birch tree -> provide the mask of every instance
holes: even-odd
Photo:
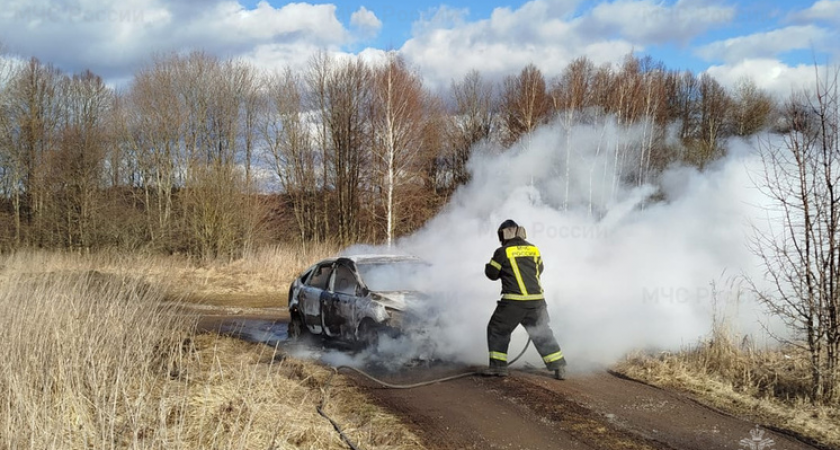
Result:
[[[485,80],[477,70],[470,70],[459,83],[452,83],[451,94],[455,106],[451,119],[451,128],[450,135],[452,151],[448,158],[450,162],[449,166],[452,174],[452,185],[457,186],[465,184],[470,180],[470,175],[467,169],[467,163],[474,151],[476,144],[490,137],[496,112],[493,103],[493,86]]]
[[[732,109],[730,109],[730,121],[733,127],[733,133],[738,136],[750,136],[762,130],[768,123],[772,112],[775,109],[773,99],[769,94],[758,87],[752,79],[748,78],[740,79],[734,90]]]
[[[591,89],[595,71],[594,66],[587,58],[582,57],[569,64],[551,89],[551,97],[556,114],[562,114],[564,131],[566,138],[564,180],[564,197],[563,206],[564,210],[568,207],[570,188],[572,157],[572,147],[571,143],[573,126],[577,123],[580,117],[580,110],[592,104],[592,94]],[[589,208],[591,214],[592,208],[592,178],[590,174],[590,197]]]
[[[509,145],[517,141],[521,136],[531,132],[538,126],[547,122],[551,112],[551,101],[547,91],[545,78],[540,70],[534,64],[529,64],[522,70],[518,76],[511,76],[506,78],[503,83],[500,111],[506,127],[507,134],[505,138],[505,144]]]
[[[731,100],[726,91],[716,80],[706,73],[700,76],[699,88],[700,94],[700,121],[699,140],[701,151],[698,164],[701,168],[710,161],[722,156],[723,148],[720,144],[722,139],[729,134],[726,129],[731,106]]]
[[[426,97],[420,78],[408,69],[404,60],[392,53],[384,66],[376,70],[374,77],[374,93],[372,114],[373,128],[373,152],[378,164],[382,186],[382,194],[385,212],[385,232],[386,244],[390,247],[393,241],[401,203],[397,192],[399,188],[412,182],[418,175],[417,165],[421,151],[424,127],[424,105]]]

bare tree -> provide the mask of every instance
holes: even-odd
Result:
[[[426,106],[421,163],[423,171],[421,193],[419,200],[412,209],[413,214],[412,227],[417,228],[423,225],[428,218],[433,217],[440,207],[448,200],[448,196],[458,185],[453,183],[454,177],[450,139],[452,139],[451,128],[451,114],[445,103],[444,99],[438,96],[431,95]]]
[[[771,114],[774,109],[774,105],[773,98],[766,92],[760,89],[751,78],[744,78],[738,82],[735,89],[732,107],[730,110],[731,117],[729,120],[733,127],[733,133],[738,136],[749,136],[758,132],[767,125]]]
[[[17,216],[11,211],[6,212],[11,203],[10,201],[16,188],[14,179],[18,176],[15,171],[16,164],[15,153],[12,149],[13,141],[13,123],[11,115],[12,104],[10,98],[11,84],[15,77],[15,70],[14,65],[10,57],[6,55],[4,47],[0,43],[0,226],[7,231],[0,231],[0,245],[6,241],[7,245],[16,244],[20,239],[20,227],[15,225]]]
[[[649,57],[641,59],[642,69],[642,84],[643,106],[641,119],[644,127],[644,135],[636,173],[637,184],[642,185],[647,183],[651,180],[650,173],[655,169],[654,160],[663,159],[660,152],[657,156],[657,149],[659,149],[666,138],[668,100],[667,95],[668,91],[666,82],[667,72],[663,63],[656,61]]]
[[[268,84],[268,107],[260,126],[260,134],[268,150],[269,161],[279,179],[283,193],[290,201],[300,240],[303,245],[312,240],[320,240],[324,237],[319,218],[320,198],[319,191],[321,187],[318,174],[319,161],[314,148],[311,125],[304,109],[304,88],[302,80],[288,67],[283,73],[270,80]]]
[[[65,110],[65,118],[61,127],[58,149],[49,161],[49,183],[52,200],[48,208],[54,211],[52,225],[57,228],[56,241],[65,247],[80,247],[89,249],[99,244],[101,220],[100,209],[104,201],[104,171],[106,148],[111,144],[107,128],[107,120],[113,101],[113,93],[98,76],[87,71],[64,81],[62,91]]]
[[[136,181],[142,195],[140,205],[146,216],[146,232],[148,241],[154,246],[165,248],[169,246],[176,230],[174,217],[175,209],[175,193],[179,186],[178,175],[184,135],[186,131],[188,113],[179,101],[178,74],[183,64],[177,56],[157,57],[149,67],[141,68],[136,74],[125,100],[126,104],[120,130],[121,140],[130,150],[130,156],[135,162],[137,170]]]
[[[254,163],[255,149],[265,147],[283,187],[281,199],[290,208],[300,241],[334,238],[345,244],[367,239],[391,241],[399,234],[417,227],[437,210],[456,187],[469,181],[467,162],[481,142],[498,139],[508,146],[548,120],[555,111],[564,111],[568,129],[581,120],[592,121],[609,114],[626,124],[644,121],[646,142],[639,148],[628,142],[616,143],[611,160],[613,182],[648,182],[651,172],[679,159],[701,166],[722,155],[720,139],[731,134],[748,135],[761,128],[769,118],[767,96],[748,82],[737,88],[734,102],[712,77],[666,71],[661,63],[629,55],[620,67],[595,66],[584,57],[572,62],[548,92],[543,74],[533,63],[503,82],[499,97],[476,70],[451,86],[451,99],[434,99],[423,88],[422,80],[395,57],[378,70],[358,58],[330,56],[325,51],[314,55],[305,74],[286,73],[266,85],[250,65],[198,52],[158,56],[137,72],[129,88],[117,96],[90,72],[71,78],[35,60],[17,64],[14,72],[0,69],[0,221],[6,226],[0,237],[11,245],[93,246],[101,240],[211,256],[232,256],[255,243],[263,215]],[[675,122],[681,123],[680,136],[690,151],[683,153],[664,144],[664,130]],[[789,129],[800,130],[809,110],[799,107]],[[104,215],[133,218],[125,225],[101,220]],[[566,151],[568,181],[573,152],[570,133]],[[610,167],[602,166],[604,179],[610,175]]]
[[[24,243],[43,244],[45,220],[43,213],[48,197],[44,184],[46,175],[44,170],[47,154],[54,149],[57,136],[57,131],[62,119],[62,106],[58,96],[62,76],[60,72],[51,66],[42,64],[35,59],[31,59],[16,75],[10,86],[9,105],[7,112],[8,128],[11,133],[7,141],[8,147],[9,174],[15,226],[15,242],[19,245]],[[29,238],[24,235],[25,230],[30,232]]]
[[[404,60],[392,52],[385,65],[375,71],[371,120],[373,124],[373,154],[380,169],[378,175],[382,181],[386,227],[385,232],[387,245],[391,247],[394,237],[396,222],[399,218],[401,202],[397,191],[403,186],[413,183],[418,176],[418,165],[421,153],[425,118],[424,105],[427,101],[420,77],[408,69]]]
[[[253,118],[255,111],[256,80],[250,65],[235,61],[222,61],[203,53],[193,53],[184,59],[178,79],[178,93],[187,115],[184,163],[182,167],[184,189],[181,194],[184,214],[183,222],[191,242],[190,249],[206,258],[235,257],[254,241],[255,228],[261,217],[260,204],[252,201],[250,181],[250,161],[253,143]]]
[[[507,129],[505,140],[506,146],[514,143],[523,135],[531,132],[538,126],[546,122],[550,116],[552,103],[547,91],[545,78],[540,70],[534,64],[529,64],[522,70],[518,76],[511,76],[506,78],[503,83],[500,112]]]
[[[840,297],[840,98],[838,94],[838,75],[839,69],[823,79],[818,75],[814,93],[793,95],[787,104],[786,119],[792,122],[782,146],[768,140],[760,146],[764,169],[759,184],[773,202],[774,213],[780,216],[783,227],[777,234],[755,234],[754,249],[763,261],[767,276],[773,285],[766,291],[754,287],[759,297],[770,310],[785,321],[797,338],[791,343],[805,349],[811,357],[811,399],[815,402],[832,401],[838,397],[838,359],[840,355],[840,324],[838,316]]]
[[[573,127],[581,120],[580,111],[584,108],[592,104],[592,95],[591,88],[594,76],[594,66],[587,58],[582,57],[569,64],[558,79],[552,85],[550,94],[553,102],[553,107],[557,114],[561,116],[566,138],[564,181],[565,179],[563,209],[567,208],[570,194],[572,147],[571,143]]]
[[[337,61],[322,53],[313,58],[307,78],[313,107],[317,111],[319,124],[316,141],[323,157],[324,187],[325,201],[329,202],[324,209],[324,223],[334,229],[334,235],[344,244],[354,242],[360,235],[360,212],[361,208],[362,168],[369,156],[371,130],[367,122],[367,113],[370,109],[372,90],[371,70],[361,59],[353,58]]]
[[[700,96],[698,79],[690,71],[686,71],[680,74],[673,74],[673,96],[670,105],[671,113],[669,114],[671,118],[679,123],[679,137],[684,142],[699,134],[700,125],[697,110],[697,104]]]
[[[490,137],[494,119],[496,113],[493,107],[493,85],[484,80],[479,72],[475,70],[470,70],[459,83],[453,83],[451,89],[455,107],[451,120],[451,141],[452,151],[449,157],[452,175],[452,183],[456,186],[467,183],[470,178],[467,168],[467,163],[473,152],[476,144]]]
[[[615,77],[615,87],[612,91],[613,95],[611,101],[613,107],[613,111],[617,118],[619,124],[628,124],[637,122],[641,114],[642,109],[643,87],[642,77],[643,78],[641,61],[632,54],[628,54],[625,58],[620,70]]]
[[[594,64],[585,56],[573,60],[564,70],[556,81],[552,85],[550,93],[555,111],[562,112],[568,116],[567,120],[573,120],[575,115],[584,108],[591,106],[594,102],[593,88],[596,70]]]
[[[255,74],[250,67],[240,62],[224,61],[203,53],[196,52],[185,56],[173,55],[157,58],[151,66],[138,72],[127,98],[129,111],[122,126],[121,137],[132,150],[137,163],[139,183],[143,194],[143,206],[147,214],[147,229],[152,243],[163,248],[189,250],[206,257],[234,256],[250,243],[261,216],[260,205],[251,200],[250,171],[258,90]]]
[[[725,90],[716,80],[706,73],[700,76],[700,132],[699,137],[702,151],[698,166],[703,167],[707,162],[722,156],[723,149],[720,144],[722,138],[726,136],[725,128],[731,105],[731,100]]]
[[[261,203],[256,199],[251,170],[255,140],[258,109],[259,83],[254,69],[246,62],[229,60],[211,63],[208,68],[210,82],[202,96],[206,96],[210,105],[208,109],[207,142],[215,149],[207,164],[202,170],[202,176],[212,177],[206,182],[200,182],[201,188],[186,191],[201,196],[192,203],[200,207],[200,215],[191,219],[200,219],[194,230],[201,229],[203,255],[215,257],[220,254],[231,257],[239,255],[244,249],[251,248],[254,244],[259,225],[265,213]],[[213,222],[214,232],[211,238],[207,240],[208,221]],[[217,200],[209,204],[204,203],[207,194]],[[217,220],[223,216],[227,220]]]

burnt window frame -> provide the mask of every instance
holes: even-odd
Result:
[[[354,266],[350,264],[339,262],[337,262],[334,266],[332,270],[330,286],[330,291],[337,294],[354,295],[358,295],[360,288],[362,284],[359,280]],[[337,291],[335,283],[337,274],[340,269],[346,270],[348,273],[354,284],[354,288],[352,292]]]
[[[333,275],[334,269],[334,263],[326,263],[317,265],[313,270],[312,273],[306,281],[305,285],[317,289],[324,290],[328,290],[330,286]],[[315,285],[314,283],[315,279],[319,276],[318,272],[322,270],[328,270],[329,272],[326,276],[323,285]]]

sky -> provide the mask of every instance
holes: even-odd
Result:
[[[399,51],[432,88],[444,89],[474,68],[494,80],[520,71],[526,64],[534,63],[550,78],[559,74],[570,61],[584,55],[596,63],[618,63],[628,54],[649,55],[669,68],[709,73],[729,87],[745,77],[751,77],[759,86],[783,96],[814,78],[814,65],[836,65],[840,48],[837,44],[840,25],[840,0],[757,1],[753,0],[623,0],[601,1],[558,0],[442,2],[427,0],[405,3],[376,0],[337,1],[321,3],[239,0],[127,0],[117,3],[98,0],[57,1],[51,0],[5,0],[0,13],[0,42],[12,53],[26,58],[34,56],[72,74],[89,68],[115,86],[127,84],[133,73],[158,53],[200,50],[225,58],[241,58],[269,71],[289,66],[302,68],[314,52],[321,50],[376,59],[391,50]]]

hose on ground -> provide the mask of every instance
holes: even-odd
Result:
[[[348,370],[354,372],[386,388],[393,389],[412,389],[425,386],[481,374],[481,371],[470,371],[442,378],[436,379],[410,384],[395,384],[387,382],[377,378],[362,370],[349,366],[337,366],[335,371]],[[512,365],[523,356],[531,343],[530,337],[520,353],[512,360],[508,364],[508,366]]]
[[[402,385],[389,383],[379,379],[359,369],[349,366],[340,366],[336,368],[337,371],[344,370],[352,371],[386,388],[393,389],[411,389],[438,383],[476,375],[478,372],[473,371],[461,373],[456,375],[422,382],[412,384]]]
[[[320,402],[316,409],[319,415],[320,415],[330,422],[333,427],[339,435],[342,440],[348,445],[351,450],[362,450],[357,446],[346,435],[339,424],[325,413],[324,410],[328,397],[328,393],[330,389],[333,376],[337,373],[337,370],[332,370],[324,386],[323,394]]]
[[[379,379],[359,369],[349,366],[338,366],[332,370],[323,388],[323,394],[320,402],[316,409],[319,415],[328,420],[344,442],[348,445],[351,450],[361,450],[344,432],[339,424],[324,412],[328,398],[328,394],[330,389],[333,376],[341,370],[350,370],[386,388],[393,389],[411,389],[429,385],[453,380],[481,374],[481,371],[471,371],[446,377],[412,384],[402,385],[389,383]],[[508,362],[508,366],[512,365],[523,356],[531,343],[530,337],[521,352],[512,360]]]

